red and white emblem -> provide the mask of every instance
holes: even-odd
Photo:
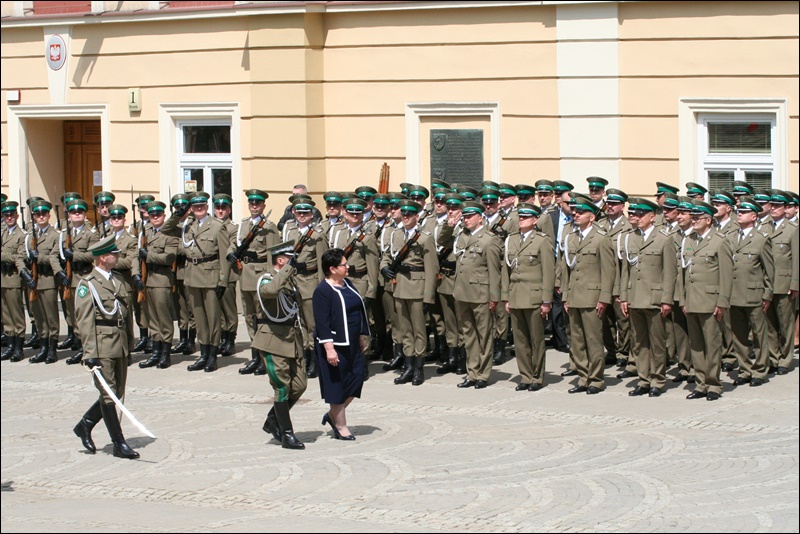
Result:
[[[58,70],[64,65],[66,58],[66,44],[62,37],[58,35],[52,35],[48,40],[46,46],[46,57],[48,65],[52,70]]]

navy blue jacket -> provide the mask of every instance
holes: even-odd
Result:
[[[315,290],[312,299],[315,322],[315,334],[320,345],[331,341],[334,345],[345,346],[351,344],[347,325],[347,319],[344,299],[338,290],[334,288],[324,279]],[[370,336],[370,333],[366,310],[362,300],[361,323],[360,335]],[[345,279],[345,288],[340,291],[352,291],[361,298],[357,290],[349,280]]]

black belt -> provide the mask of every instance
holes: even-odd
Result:
[[[456,262],[454,261],[450,261],[444,260],[440,262],[440,266],[442,269],[455,270],[456,266]]]
[[[49,276],[53,276],[54,274],[53,270],[51,265],[47,264],[43,264],[39,263],[37,266],[37,273],[40,275]]]
[[[271,320],[267,318],[260,319],[255,315],[253,315],[254,328],[260,325],[264,325],[265,324],[269,325],[282,326],[292,326],[294,323],[294,317],[290,320],[282,322],[276,322]]]
[[[208,256],[200,258],[187,258],[187,263],[191,263],[192,265],[196,265],[212,261],[219,259],[219,254]]]
[[[2,262],[1,267],[3,273],[6,274],[17,274],[18,272],[17,268],[15,264],[10,262]]]
[[[399,265],[401,266],[398,266],[397,272],[401,273],[416,272],[422,272],[425,270],[423,266],[411,266],[403,264]]]
[[[245,264],[254,263],[265,263],[269,260],[266,258],[259,258],[256,253],[252,252],[243,253],[241,258],[241,262]]]
[[[452,269],[444,267],[440,269],[440,273],[445,275],[448,276],[454,276],[456,273],[455,269]]]
[[[73,262],[72,267],[74,271],[80,271],[91,270],[93,266],[92,263],[86,262]]]
[[[356,271],[355,267],[351,265],[348,269],[348,276],[351,277],[360,277],[358,278],[365,276],[368,272],[365,268],[365,270]]]
[[[318,272],[318,268],[316,265],[312,268],[307,268],[307,262],[296,263],[296,270],[298,274],[307,275]]]
[[[176,258],[176,267],[181,268],[185,267],[186,263],[186,256],[178,255]]]
[[[100,319],[95,321],[95,326],[105,326],[117,328],[124,328],[125,324],[124,319],[121,318],[117,320],[112,320]]]

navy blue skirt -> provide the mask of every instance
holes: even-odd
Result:
[[[318,363],[320,390],[322,399],[329,404],[341,404],[351,397],[360,398],[363,385],[365,359],[360,344],[361,320],[361,302],[356,295],[352,296],[359,301],[351,304],[346,291],[345,296],[347,309],[349,346],[334,346],[339,358],[338,366],[334,367],[328,364],[324,347],[320,343],[315,343],[315,350]]]

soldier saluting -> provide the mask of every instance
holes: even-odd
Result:
[[[111,271],[116,267],[120,251],[116,246],[116,235],[112,234],[91,246],[89,250],[94,258],[94,268],[78,285],[75,303],[76,326],[84,347],[84,363],[89,369],[98,368],[104,380],[118,399],[124,396],[127,378],[127,362],[132,346],[133,333],[130,297],[126,284],[122,276]],[[139,458],[139,454],[131,449],[123,435],[113,399],[95,377],[94,382],[101,396],[84,415],[73,430],[88,451],[94,454],[97,450],[90,434],[101,418],[105,421],[113,446],[113,456],[130,459]]]

